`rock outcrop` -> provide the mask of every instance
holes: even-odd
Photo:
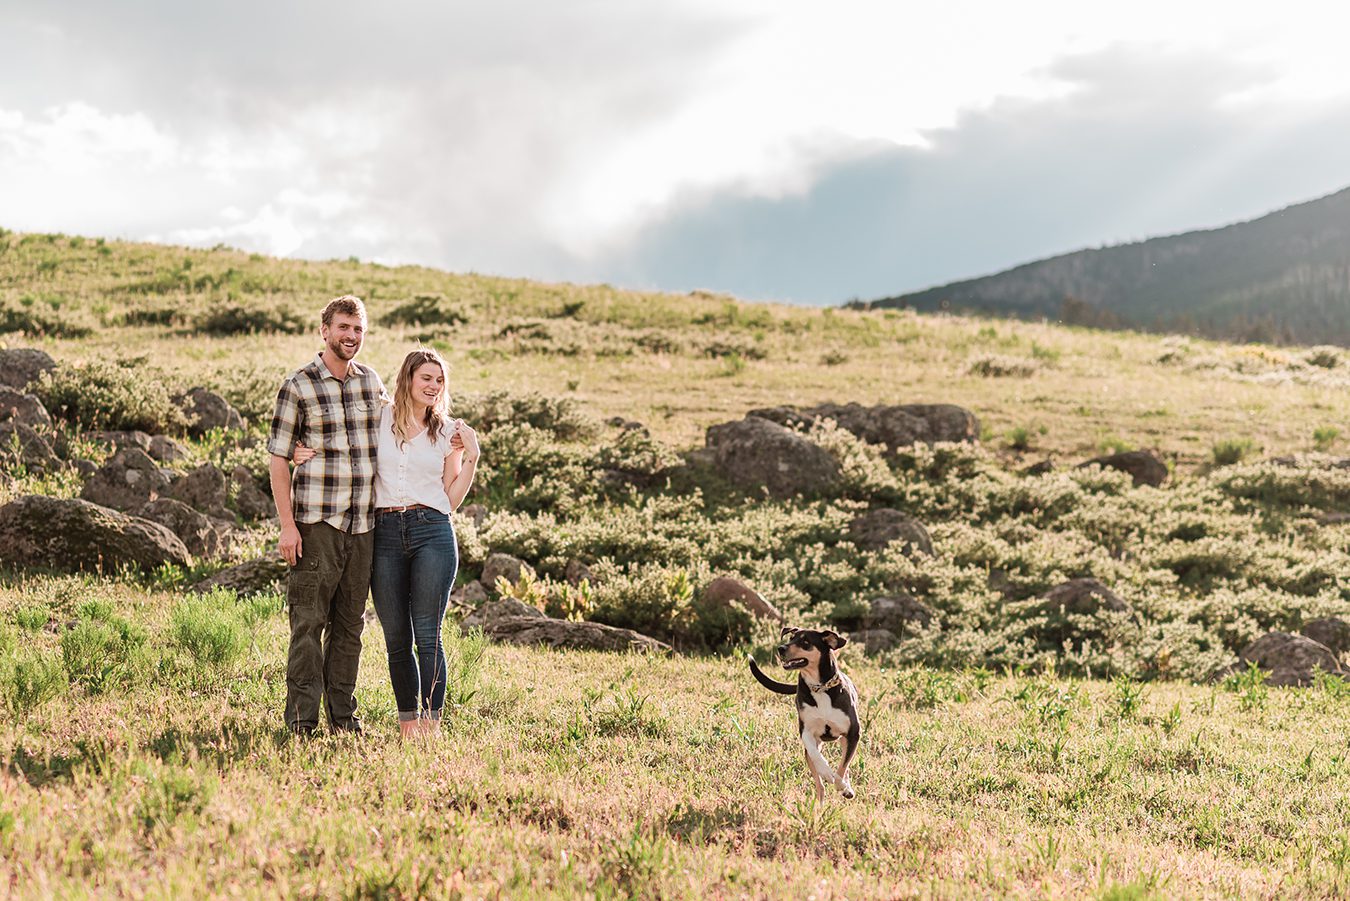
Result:
[[[191,586],[194,591],[206,593],[217,588],[233,590],[239,596],[262,593],[283,593],[290,566],[278,556],[273,555],[251,559],[225,569]]]
[[[1250,644],[1239,654],[1239,662],[1220,675],[1243,671],[1253,662],[1268,673],[1266,683],[1272,686],[1304,686],[1313,683],[1317,670],[1344,678],[1350,678],[1350,671],[1342,666],[1334,653],[1326,646],[1306,636],[1277,631],[1266,634]]]
[[[194,387],[177,399],[187,420],[189,433],[196,437],[201,437],[213,429],[240,430],[244,425],[241,415],[222,396],[202,387]]]
[[[12,565],[42,567],[68,572],[83,571],[111,572],[125,566],[153,570],[165,564],[189,566],[193,559],[182,541],[165,526],[79,499],[61,499],[29,494],[0,508],[0,560]]]
[[[52,357],[43,350],[31,348],[12,348],[0,350],[0,384],[12,388],[23,390],[45,372],[55,370],[56,364]]]
[[[45,407],[37,397],[14,388],[0,386],[0,422],[15,422],[46,433],[53,427],[52,419]]]
[[[533,568],[523,561],[510,555],[494,552],[489,555],[484,565],[480,579],[483,585],[490,591],[495,589],[498,578],[503,577],[512,585],[518,583],[523,573],[528,573],[532,579],[535,574]]]
[[[206,558],[219,556],[228,545],[227,529],[223,525],[174,498],[160,497],[136,509],[135,515],[167,527],[179,538],[194,557]]]
[[[767,419],[788,427],[809,427],[820,420],[829,419],[867,443],[882,445],[889,451],[918,443],[957,442],[973,442],[978,440],[980,430],[977,418],[968,410],[953,404],[922,404],[865,406],[857,403],[839,404],[828,403],[810,407],[784,406],[752,410],[749,415]]]
[[[1305,636],[1325,646],[1343,662],[1350,663],[1350,622],[1337,617],[1326,617],[1313,620],[1304,624],[1300,631]]]
[[[1121,471],[1130,475],[1136,488],[1142,485],[1158,487],[1166,480],[1168,473],[1166,464],[1154,452],[1143,450],[1123,452],[1097,457],[1080,464],[1079,468],[1096,465]]]
[[[916,551],[930,556],[934,553],[931,539],[925,527],[915,519],[895,509],[882,508],[869,511],[855,518],[848,527],[848,538],[861,550],[878,550],[894,542],[902,543],[906,555],[912,556]]]
[[[167,491],[168,495],[181,501],[196,510],[215,516],[223,515],[226,511],[227,486],[225,476],[214,464],[204,463],[174,480]]]
[[[774,497],[784,498],[800,495],[816,495],[834,488],[842,478],[839,465],[832,455],[797,432],[764,418],[749,415],[742,420],[709,427],[706,444],[715,465],[730,482],[744,489],[765,489]]]
[[[106,507],[126,511],[138,508],[155,499],[167,491],[171,483],[170,477],[145,451],[133,446],[124,446],[85,482],[81,494],[84,500]]]
[[[758,592],[739,580],[731,577],[724,576],[713,579],[703,590],[700,598],[705,604],[725,607],[732,603],[738,603],[756,617],[782,623],[784,618],[779,610]]]
[[[16,421],[0,421],[0,471],[11,472],[19,467],[31,471],[47,471],[59,466],[59,459],[46,439],[31,427]]]
[[[664,643],[630,630],[589,622],[575,622],[547,617],[541,612],[513,598],[506,598],[489,602],[464,619],[463,628],[481,628],[485,636],[494,641],[525,646],[544,646],[555,648],[614,651],[670,652],[670,647]]]

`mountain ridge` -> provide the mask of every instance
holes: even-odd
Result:
[[[1350,346],[1350,187],[1241,222],[1099,248],[1084,249],[1025,263],[996,273],[854,305],[858,307],[964,311],[1027,318],[1056,318],[1071,324],[1196,334],[1215,338],[1282,343],[1331,343]]]

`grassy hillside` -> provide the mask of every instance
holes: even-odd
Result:
[[[0,895],[113,895],[637,897],[1336,897],[1350,890],[1350,740],[1346,683],[1326,677],[1307,689],[1269,689],[1257,674],[1207,681],[1257,635],[1325,615],[1350,616],[1350,524],[1350,469],[1341,468],[1350,356],[1334,348],[1274,349],[975,318],[752,305],[714,294],[664,295],[340,262],[319,263],[55,236],[0,236],[0,344],[45,348],[60,367],[36,392],[70,404],[50,436],[63,455],[101,461],[110,451],[87,433],[135,417],[176,430],[171,391],[201,384],[223,391],[249,419],[246,434],[184,439],[192,456],[174,466],[264,464],[257,443],[279,378],[314,353],[317,309],[339,292],[365,296],[375,325],[363,356],[386,375],[417,340],[440,347],[451,360],[458,410],[484,431],[483,466],[474,498],[490,509],[481,527],[458,521],[463,580],[476,577],[489,549],[526,558],[540,578],[515,590],[529,602],[656,634],[683,650],[670,658],[549,652],[453,642],[455,716],[430,749],[399,746],[378,627],[369,627],[359,695],[372,736],[288,744],[280,727],[286,624],[279,596],[193,598],[183,586],[228,561],[116,574],[0,573]],[[932,610],[935,622],[874,659],[849,646],[845,659],[864,696],[868,733],[853,803],[811,801],[789,704],[752,684],[737,651],[766,651],[773,628],[702,609],[697,590],[718,573],[747,579],[799,622],[855,623],[870,597],[906,593]],[[984,441],[885,454],[828,425],[808,433],[843,466],[842,483],[816,495],[769,501],[692,457],[707,428],[761,406],[823,402],[963,404],[981,418]],[[857,548],[846,537],[850,520],[869,507],[898,507],[929,527],[934,555]],[[1044,590],[1079,575],[1102,579],[1131,609],[1066,619],[1041,608]],[[1135,488],[1124,474],[1072,464],[1121,446],[1156,448],[1174,468],[1164,488]],[[34,473],[6,463],[0,503],[26,493],[76,496],[82,481],[72,468]],[[592,567],[589,594],[563,587],[571,559]],[[262,551],[276,536],[264,525],[249,528],[239,554]],[[1048,456],[1059,466],[1040,476],[1020,472]],[[645,423],[651,433],[606,424],[614,416]]]
[[[1350,345],[1350,193],[1350,189],[1284,209],[1248,222],[1100,249],[1079,251],[1025,264],[997,274],[876,301],[874,307],[980,311],[994,315],[1061,318],[1071,322],[1201,334],[1214,337],[1290,343]]]
[[[1346,423],[1350,355],[1215,344],[1018,322],[744,304],[725,296],[640,294],[599,286],[552,285],[418,268],[279,260],[227,250],[205,251],[57,236],[8,234],[0,238],[0,333],[8,345],[37,343],[61,359],[144,357],[173,381],[235,387],[238,397],[261,405],[282,375],[316,350],[316,312],[329,297],[348,291],[366,298],[376,322],[363,356],[386,374],[418,338],[440,348],[454,364],[458,392],[535,390],[572,399],[594,415],[635,418],[676,448],[701,443],[704,428],[758,406],[856,400],[871,403],[952,402],[971,408],[985,425],[987,444],[997,449],[1016,428],[1030,433],[1030,453],[1081,459],[1120,444],[1157,448],[1187,470],[1208,462],[1215,441],[1246,440],[1272,456],[1314,449],[1314,432]],[[422,296],[446,319],[460,313],[468,322],[452,325],[383,324],[386,317]],[[238,323],[280,324],[286,331],[253,338],[227,332]],[[989,358],[1026,377],[988,377]]]

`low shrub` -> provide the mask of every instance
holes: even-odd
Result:
[[[120,361],[92,360],[87,362],[62,365],[41,375],[30,388],[53,416],[84,430],[138,430],[152,434],[181,433],[187,424],[184,414],[172,401],[168,387],[160,380],[159,374],[139,361]]]
[[[225,302],[214,304],[195,319],[193,326],[194,332],[214,336],[268,333],[301,334],[315,328],[315,324],[288,309],[278,306],[266,306],[260,303]]]
[[[966,367],[965,374],[989,378],[1013,377],[1022,378],[1028,377],[1035,373],[1039,367],[1035,361],[999,355],[984,354],[973,358]]]
[[[60,644],[63,663],[70,682],[83,687],[92,694],[100,694],[112,688],[125,685],[134,681],[144,662],[139,652],[145,640],[145,633],[119,617],[111,616],[106,619],[83,619],[62,635]]]
[[[178,602],[171,613],[171,634],[174,642],[188,654],[199,667],[219,670],[229,666],[239,659],[249,647],[250,635],[244,612],[236,602],[232,592],[218,591],[208,594],[188,597]]]
[[[38,648],[20,646],[8,629],[0,627],[0,706],[17,717],[27,714],[63,691],[66,685],[66,674],[59,659]]]
[[[1333,426],[1322,426],[1314,429],[1313,436],[1313,441],[1314,449],[1319,452],[1328,452],[1336,442],[1340,435],[1340,430]]]
[[[382,316],[379,321],[382,325],[389,326],[407,325],[420,327],[433,325],[454,326],[466,323],[468,320],[462,311],[446,303],[442,294],[418,294],[411,300],[399,305]]]
[[[682,650],[701,651],[724,650],[747,639],[754,625],[750,614],[740,607],[712,605],[695,599],[693,587],[696,579],[709,577],[706,571],[693,575],[686,569],[652,564],[635,566],[625,571],[603,564],[597,564],[597,584],[592,590],[591,620],[622,628],[627,628],[669,643]]]
[[[1254,443],[1250,438],[1220,440],[1213,445],[1211,453],[1214,464],[1218,466],[1232,465],[1239,462],[1250,454],[1254,449]]]
[[[486,434],[501,426],[512,425],[525,425],[548,433],[561,441],[574,441],[592,438],[598,432],[598,423],[583,412],[577,402],[568,398],[555,398],[536,393],[516,394],[506,391],[497,391],[482,395],[469,395],[455,401],[453,416],[462,418],[482,434]]]
[[[69,339],[86,338],[94,332],[89,324],[62,311],[60,299],[48,298],[39,298],[32,295],[25,295],[17,301],[0,301],[0,332],[21,332],[30,335]]]

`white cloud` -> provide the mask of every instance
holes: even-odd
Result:
[[[509,0],[490,5],[439,4],[387,11],[345,0],[276,4],[248,0],[226,7],[147,0],[125,6],[54,0],[22,4],[0,38],[0,76],[10,88],[0,118],[0,186],[6,227],[89,232],[210,244],[220,241],[274,253],[365,258],[545,277],[611,278],[602,268],[642,230],[714,195],[778,200],[804,197],[840,166],[898,147],[941,153],[935,134],[1006,102],[1049,105],[1083,89],[1084,80],[1056,64],[1067,56],[1092,57],[1125,48],[1134,59],[1219,56],[1262,76],[1219,86],[1208,102],[1226,114],[1269,124],[1269,132],[1315,119],[1350,92],[1350,56],[1340,47],[1350,14],[1315,0],[1287,0],[1274,8],[1201,0],[1095,4],[1072,0],[922,4],[875,0],[652,0],[641,4],[583,0],[562,4]],[[1270,154],[1247,146],[1198,171],[1181,192]],[[1163,84],[1156,95],[1130,98],[1164,122],[1171,97]],[[1102,109],[1105,121],[1128,111]]]

